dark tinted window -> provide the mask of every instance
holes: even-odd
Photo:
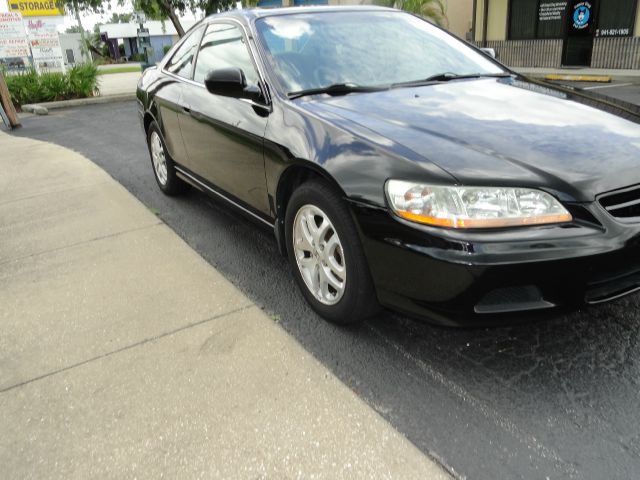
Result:
[[[514,40],[523,39],[532,39],[536,37],[536,30],[539,8],[537,0],[511,0],[510,5],[509,34],[509,38]]]
[[[564,33],[564,20],[567,4],[567,0],[510,0],[509,7],[509,39],[513,40],[526,39],[535,39],[562,38]]]
[[[185,78],[190,78],[192,69],[193,58],[202,33],[203,28],[199,28],[190,33],[189,35],[175,53],[165,67],[166,70],[170,72]]]
[[[636,9],[635,0],[602,0],[600,5],[598,27],[598,36],[629,36],[633,34],[633,28],[635,20],[634,14]]]
[[[194,81],[204,83],[205,77],[210,70],[235,67],[243,70],[248,84],[257,84],[258,78],[240,28],[234,25],[222,24],[213,24],[208,27],[201,44],[200,50],[198,54],[194,76]]]
[[[562,38],[564,33],[564,20],[567,3],[566,1],[550,0],[540,0],[538,12],[538,17],[537,38]]]

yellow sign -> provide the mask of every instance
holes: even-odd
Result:
[[[9,8],[10,11],[21,13],[24,17],[39,16],[59,16],[64,15],[62,4],[54,0],[8,0]]]

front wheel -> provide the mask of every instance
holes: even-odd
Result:
[[[319,181],[310,181],[299,187],[293,194],[287,207],[285,222],[288,256],[298,283],[304,296],[315,311],[328,320],[341,324],[354,324],[374,315],[379,309],[368,267],[353,220],[341,195],[328,185]]]

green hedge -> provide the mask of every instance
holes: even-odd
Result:
[[[88,97],[95,95],[98,91],[98,68],[91,64],[84,64],[72,68],[65,73],[44,73],[40,76],[33,69],[21,74],[5,76],[6,82],[13,101],[16,106],[27,104]]]

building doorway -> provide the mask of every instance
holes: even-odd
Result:
[[[565,22],[566,33],[563,48],[563,65],[570,66],[590,66],[591,62],[595,32],[597,21],[598,10],[597,0],[572,0],[567,3],[567,10],[565,16]]]

